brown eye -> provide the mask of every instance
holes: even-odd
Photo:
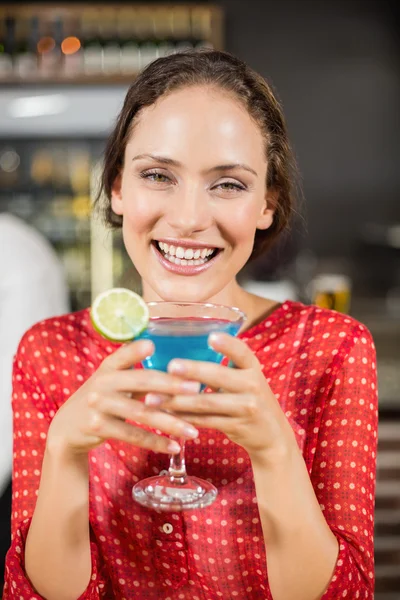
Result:
[[[229,191],[234,190],[243,189],[242,187],[233,183],[229,182],[224,182],[220,184],[221,188]]]
[[[246,190],[246,187],[238,183],[230,181],[226,181],[220,183],[215,186],[216,189],[220,189],[220,190],[229,192],[242,191]]]
[[[156,183],[165,183],[171,180],[165,175],[161,173],[157,172],[143,172],[145,173],[141,173],[141,177],[148,180],[152,181]]]

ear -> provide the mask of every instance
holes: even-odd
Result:
[[[274,215],[277,205],[279,197],[279,191],[275,189],[268,189],[265,195],[264,202],[261,210],[260,215],[257,221],[257,229],[261,230],[265,230],[269,228],[272,224]]]
[[[111,191],[111,206],[114,213],[118,215],[123,215],[122,188],[122,178],[120,173],[115,179]]]

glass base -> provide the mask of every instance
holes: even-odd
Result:
[[[132,492],[133,498],[140,504],[147,507],[165,511],[177,512],[190,509],[202,508],[210,505],[216,499],[218,492],[214,485],[202,479],[195,477],[186,476],[183,484],[181,479],[175,477],[176,484],[169,475],[151,477],[138,482],[133,488]]]

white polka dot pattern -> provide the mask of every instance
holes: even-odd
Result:
[[[217,431],[203,429],[195,443],[187,443],[188,472],[213,481],[220,493],[214,504],[206,509],[184,513],[160,513],[142,508],[132,501],[131,488],[136,481],[165,469],[168,460],[165,455],[139,449],[113,439],[90,452],[90,518],[92,537],[92,576],[88,587],[79,600],[131,600],[212,600],[231,598],[251,600],[273,600],[268,586],[267,561],[250,462],[246,452]],[[340,544],[340,552],[334,574],[322,600],[354,598],[372,599],[374,583],[373,554],[373,508],[374,504],[377,414],[375,351],[369,331],[352,319],[336,313],[287,301],[264,321],[241,336],[256,354],[262,366],[264,374],[294,430],[324,516]],[[4,600],[40,600],[24,574],[24,545],[35,503],[48,426],[60,406],[93,372],[105,357],[119,347],[106,341],[91,328],[87,310],[37,324],[22,339],[15,361],[13,382],[14,448],[12,523],[13,539],[7,558]]]

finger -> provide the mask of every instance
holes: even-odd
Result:
[[[183,380],[181,377],[160,371],[143,369],[128,369],[130,370],[119,371],[107,374],[103,382],[106,390],[112,391],[116,389],[120,391],[129,392],[143,396],[144,393],[149,392],[170,395],[182,393],[198,393],[200,386],[199,381],[191,381]]]
[[[190,423],[199,430],[202,429],[212,429],[220,431],[231,437],[237,436],[244,427],[243,423],[239,419],[235,419],[229,416],[213,415],[204,415],[189,413],[184,413],[185,422],[186,421]]]
[[[233,363],[236,368],[241,369],[250,369],[260,364],[254,354],[243,340],[225,333],[219,332],[213,332],[208,339],[209,343],[212,348],[228,357]]]
[[[184,360],[182,359],[173,359],[168,366],[168,372],[172,374],[177,375],[187,380],[193,380],[198,381],[216,390],[223,389],[227,392],[244,392],[251,389],[251,378],[244,376],[244,372],[240,370],[231,369],[225,366],[208,362]]]
[[[159,452],[176,454],[180,449],[178,442],[145,430],[137,426],[132,425],[114,417],[107,416],[97,412],[96,411],[84,431],[86,434],[98,436],[104,439],[115,439],[127,442],[135,446]]]
[[[161,394],[147,393],[144,401],[146,406],[153,407],[158,407],[172,398],[172,396],[164,394]]]
[[[198,436],[198,431],[179,417],[170,413],[152,408],[137,400],[132,400],[121,395],[116,394],[111,396],[102,396],[94,402],[92,398],[88,400],[88,404],[98,413],[125,420],[133,421],[176,437],[184,437],[189,439],[193,439]]]
[[[178,414],[181,419],[184,412],[193,415],[214,415],[246,418],[255,416],[257,412],[257,403],[255,398],[249,395],[239,395],[214,393],[207,393],[192,396],[182,395],[168,397],[159,404],[162,409],[172,411]]]
[[[116,369],[130,369],[133,365],[142,361],[147,357],[152,355],[154,352],[154,344],[149,340],[141,340],[128,343],[123,345],[103,361],[104,368],[115,370]]]

